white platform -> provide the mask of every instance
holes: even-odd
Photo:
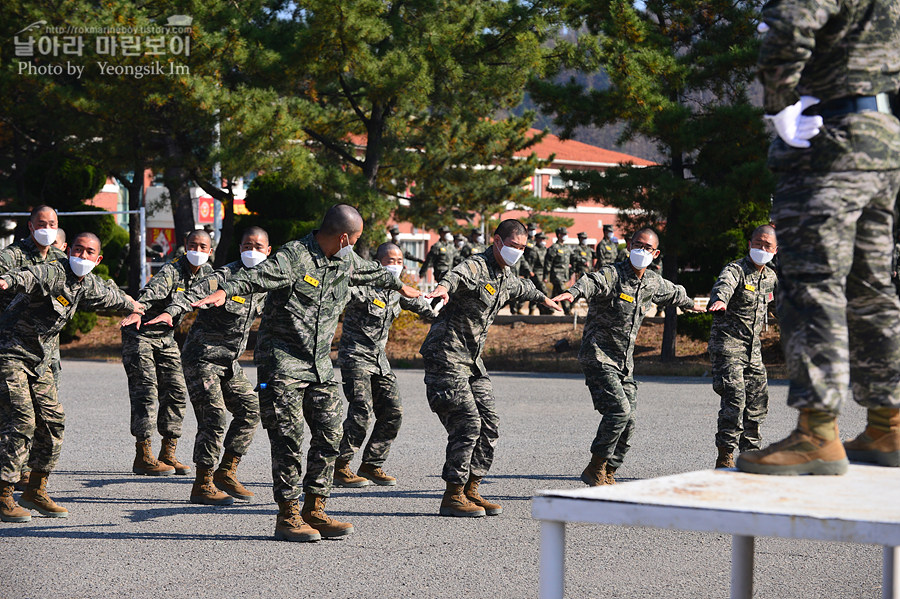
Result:
[[[762,536],[884,545],[883,598],[900,599],[900,524],[900,469],[851,465],[847,475],[787,477],[753,475],[727,470],[708,470],[594,488],[540,491],[533,501],[532,516],[542,521],[541,576],[541,599],[562,598],[564,594],[565,522],[581,522],[733,534],[732,581],[731,598],[752,598],[753,546],[755,537]]]

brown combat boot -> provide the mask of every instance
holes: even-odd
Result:
[[[715,469],[735,468],[735,464],[733,456],[733,452],[730,448],[722,447],[718,447],[718,456],[715,462]]]
[[[178,460],[175,454],[178,438],[163,438],[160,453],[157,460],[174,468],[177,475],[186,475],[191,472],[191,468]]]
[[[381,467],[366,463],[362,463],[357,472],[358,475],[380,486],[392,486],[396,485],[396,478],[388,475],[381,469]]]
[[[441,516],[466,517],[482,517],[486,515],[485,509],[480,506],[473,503],[467,498],[464,492],[464,486],[459,484],[447,483],[445,492],[443,496],[439,512]]]
[[[607,485],[612,485],[617,484],[614,475],[617,469],[607,464],[605,468],[605,479]]]
[[[218,506],[230,505],[234,503],[234,498],[230,495],[219,490],[214,483],[212,469],[198,466],[194,482],[190,494],[190,503]]]
[[[306,492],[301,515],[303,520],[319,532],[322,537],[327,538],[333,538],[348,535],[355,531],[352,524],[338,521],[331,518],[324,512],[326,501],[326,497]]]
[[[136,442],[136,454],[132,469],[134,474],[154,476],[167,476],[175,474],[175,469],[167,464],[160,463],[153,455],[152,450],[151,439]]]
[[[848,460],[842,444],[839,439],[836,415],[832,413],[809,409],[802,409],[799,416],[797,428],[786,438],[764,449],[742,452],[735,463],[739,471],[760,474],[787,475],[814,474],[819,475],[840,475],[846,473],[848,466]]]
[[[881,407],[877,408],[869,408],[867,412],[867,427],[856,439],[843,443],[849,460],[878,464],[885,466],[896,467],[900,466],[900,409],[894,408]]]
[[[30,475],[30,471],[22,471],[20,474],[20,478],[18,482],[15,483],[15,489],[23,493],[27,488],[28,484]]]
[[[502,513],[503,509],[501,505],[487,501],[478,493],[478,488],[483,478],[470,475],[469,479],[464,487],[464,494],[466,498],[471,503],[478,507],[482,508],[487,516],[498,515]]]
[[[32,471],[27,489],[20,497],[19,503],[22,507],[35,510],[46,517],[57,518],[66,518],[69,514],[66,508],[64,508],[55,503],[48,495],[46,491],[47,480],[50,474],[46,472]]]
[[[587,467],[585,468],[580,477],[584,483],[591,487],[605,485],[606,484],[606,464],[607,460],[593,453],[592,457]]]
[[[236,477],[236,469],[242,457],[229,452],[225,452],[221,463],[214,473],[213,478],[214,485],[236,499],[249,502],[253,498],[255,494],[242,485]]]
[[[349,461],[338,459],[335,464],[335,471],[333,479],[333,485],[344,488],[356,488],[370,486],[371,482],[368,479],[353,473],[349,466]]]
[[[276,540],[296,542],[312,542],[319,541],[321,537],[320,533],[307,524],[303,519],[300,512],[299,500],[295,499],[294,500],[282,501],[278,502],[279,508],[274,535]]]
[[[0,481],[0,522],[20,523],[30,521],[32,517],[29,511],[21,507],[15,502],[13,494],[14,488],[14,484],[3,481]]]

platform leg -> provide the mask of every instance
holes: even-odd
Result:
[[[731,593],[731,599],[752,599],[753,591],[754,551],[755,538],[751,536],[734,535],[732,545]]]
[[[900,552],[897,547],[889,546],[883,547],[883,570],[882,599],[900,599]]]
[[[565,583],[565,523],[558,521],[541,521],[540,578],[540,599],[563,599]]]

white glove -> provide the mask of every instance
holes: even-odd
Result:
[[[810,96],[801,96],[801,100],[785,108],[775,115],[764,115],[766,119],[771,120],[779,136],[784,142],[793,147],[800,148],[807,148],[811,145],[808,140],[818,134],[823,124],[823,119],[820,115],[810,116],[803,115],[802,112],[809,107],[819,103],[820,99]]]

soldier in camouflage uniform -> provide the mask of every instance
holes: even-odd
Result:
[[[691,309],[694,303],[682,287],[671,283],[646,268],[658,252],[658,236],[650,229],[643,229],[634,235],[630,248],[630,261],[604,266],[601,270],[584,276],[567,292],[555,297],[553,301],[585,299],[589,305],[579,357],[595,409],[603,415],[591,448],[592,459],[581,475],[581,480],[591,486],[614,484],[614,474],[621,465],[634,433],[637,384],[633,377],[633,354],[637,335],[645,314],[653,303]]]
[[[262,311],[266,293],[254,293],[247,296],[228,297],[224,306],[201,310],[187,335],[181,354],[185,379],[198,427],[193,453],[197,474],[189,497],[192,503],[212,505],[230,505],[235,500],[250,501],[255,494],[240,483],[236,475],[237,466],[249,448],[260,420],[258,396],[237,361],[246,349],[252,323]],[[148,326],[162,321],[170,325],[193,309],[190,304],[211,294],[241,270],[255,267],[267,258],[271,251],[267,232],[259,227],[250,227],[244,232],[241,242],[241,259],[223,266],[210,275],[197,281]],[[213,472],[224,443],[224,451],[220,466]],[[227,413],[232,413],[232,421],[226,432]]]
[[[544,261],[547,250],[545,241],[546,237],[543,232],[537,232],[535,236],[526,243],[526,247],[522,259],[523,266],[521,272],[522,276],[531,281],[539,292],[546,296],[547,292],[544,282]],[[549,313],[550,311],[541,304],[534,302],[529,302],[529,314],[533,314],[537,311]]]
[[[619,259],[620,255],[618,245],[611,240],[609,235],[605,226],[603,227],[603,236],[597,244],[595,254],[595,269],[599,270],[602,266],[609,265],[622,260]],[[627,259],[627,252],[623,250],[624,254],[623,259]],[[611,227],[608,232],[611,233]]]
[[[399,238],[400,232],[398,225],[392,225],[389,230],[391,243],[392,243],[402,248],[402,246]],[[424,263],[424,261],[408,251],[403,250],[403,258],[420,264]]]
[[[211,240],[204,230],[196,230],[188,235],[185,242],[186,253],[164,265],[142,290],[138,301],[148,309],[143,317],[132,315],[121,322],[123,365],[127,374],[131,409],[131,434],[136,438],[136,453],[132,469],[135,474],[158,476],[190,473],[190,467],[180,462],[175,455],[177,442],[181,435],[187,395],[180,353],[174,337],[174,330],[180,322],[183,313],[170,325],[154,320],[164,311],[178,301],[193,283],[211,274],[213,270],[207,262],[211,251]],[[153,457],[151,443],[154,424],[162,437],[162,447],[158,458]],[[157,402],[160,410],[157,417]]]
[[[764,35],[759,56],[759,74],[764,90],[764,107],[779,134],[770,147],[769,164],[778,177],[771,215],[780,239],[780,289],[777,307],[790,380],[788,404],[800,410],[798,425],[793,434],[763,450],[742,453],[736,466],[743,471],[774,474],[843,474],[847,468],[848,458],[900,467],[900,302],[890,280],[895,205],[900,185],[900,121],[896,104],[900,78],[900,3],[895,0],[782,0],[765,4],[762,15]],[[842,446],[837,429],[837,415],[843,402],[851,396],[868,410],[868,425],[862,435]]]
[[[424,262],[420,268],[419,273],[420,278],[424,279],[429,267],[433,269],[433,277],[435,282],[440,281],[444,276],[448,272],[453,268],[455,257],[457,253],[453,242],[454,238],[450,231],[449,227],[443,226],[438,229],[440,239],[431,246]]]
[[[110,287],[89,271],[102,259],[99,240],[92,233],[78,235],[73,241],[69,259],[63,258],[10,271],[0,277],[0,295],[16,297],[0,317],[0,376],[3,380],[0,390],[0,520],[8,522],[24,522],[31,519],[30,513],[17,505],[13,499],[13,489],[27,458],[32,469],[28,485],[20,500],[21,506],[36,510],[46,517],[68,517],[68,511],[54,502],[46,493],[47,478],[59,459],[64,431],[64,411],[57,398],[57,387],[49,365],[61,330],[78,309],[143,310],[117,287]]]
[[[52,207],[40,205],[32,210],[28,223],[30,233],[29,237],[19,240],[0,250],[0,275],[21,267],[53,261],[66,257],[65,252],[55,246],[59,237],[58,220],[56,212]],[[61,364],[59,353],[59,341],[57,337],[50,364],[51,370],[58,389]],[[16,485],[17,490],[25,491],[30,473],[25,469]],[[13,297],[0,295],[0,312],[6,309]],[[54,242],[44,245],[37,240],[36,236],[46,243],[52,236]]]
[[[287,243],[256,268],[239,270],[218,291],[193,305],[222,305],[230,297],[268,291],[254,357],[258,370],[258,386],[262,423],[269,436],[272,458],[273,494],[280,507],[275,530],[275,539],[302,542],[315,541],[322,537],[339,537],[353,532],[353,525],[332,520],[325,512],[325,501],[330,493],[341,434],[342,404],[329,354],[339,317],[349,299],[351,286],[368,285],[399,291],[406,297],[418,297],[418,291],[403,284],[378,262],[364,260],[351,250],[362,231],[363,222],[358,212],[349,205],[338,204],[328,210],[319,229],[300,240]],[[302,479],[305,495],[302,513],[299,504],[304,418],[309,425],[311,437],[306,476]]]
[[[576,281],[582,276],[593,270],[594,258],[594,251],[586,244],[587,236],[586,232],[579,232],[577,236],[579,242],[577,247],[572,248],[571,259],[571,269],[575,277]]]
[[[382,468],[393,441],[397,436],[402,418],[402,407],[396,378],[391,369],[385,351],[391,325],[403,309],[431,318],[437,315],[423,298],[407,299],[394,290],[372,287],[353,287],[350,291],[350,300],[345,310],[338,354],[344,392],[349,404],[340,445],[340,453],[335,465],[334,484],[341,487],[362,487],[373,483],[384,486],[396,485],[396,479],[386,474]],[[376,259],[399,279],[403,269],[403,260],[400,248],[388,242],[378,247]],[[357,474],[352,473],[349,464],[364,442],[373,414],[375,418],[373,429],[362,456],[362,462]]]
[[[479,229],[473,228],[470,233],[468,242],[461,252],[463,259],[466,259],[474,255],[482,253],[486,247],[484,243],[484,236]]]
[[[743,451],[760,448],[760,427],[768,411],[767,373],[762,359],[760,337],[769,304],[774,301],[777,279],[775,271],[768,265],[778,250],[774,227],[766,225],[754,230],[749,244],[750,255],[729,264],[723,269],[711,291],[707,310],[714,314],[708,349],[712,365],[713,389],[721,398],[715,442],[718,452],[715,468],[734,468],[733,452],[738,447]]]
[[[468,246],[468,240],[461,234],[455,234],[454,248],[456,252],[453,263],[454,267],[460,263],[461,263],[464,258],[464,254],[471,254],[471,250]]]
[[[502,306],[511,298],[540,301],[552,309],[560,308],[534,288],[533,284],[516,276],[516,263],[523,253],[527,237],[524,227],[518,220],[502,221],[495,232],[493,245],[483,253],[467,260],[448,274],[428,297],[439,297],[447,304],[431,328],[420,351],[424,358],[426,393],[430,408],[437,414],[448,433],[446,460],[441,474],[447,485],[440,508],[440,515],[475,517],[502,513],[502,507],[481,497],[477,488],[490,468],[499,434],[492,387],[481,356],[489,326]]]
[[[561,295],[565,290],[571,275],[570,271],[571,255],[570,247],[565,244],[567,237],[567,229],[563,227],[556,228],[557,241],[546,251],[544,266],[544,274],[548,277],[553,289],[554,295]],[[566,316],[571,313],[571,302],[560,302]]]

